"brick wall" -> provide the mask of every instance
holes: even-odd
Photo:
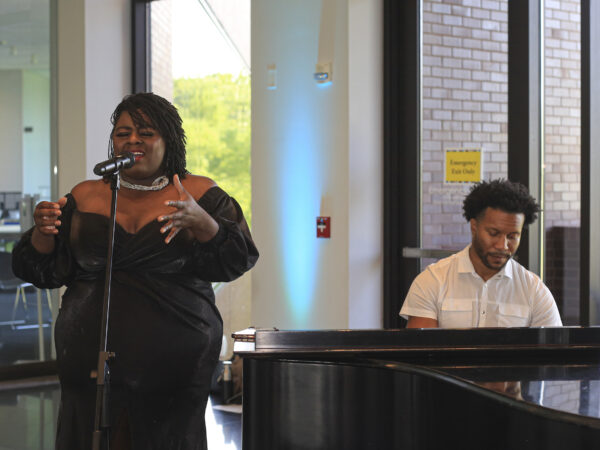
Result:
[[[465,184],[444,184],[444,150],[451,148],[479,148],[483,150],[484,179],[507,177],[507,79],[508,73],[507,36],[507,0],[495,1],[468,0],[442,1],[428,1],[423,3],[423,147],[422,152],[423,248],[461,249],[470,241],[470,232],[462,213],[462,201],[470,186]]]
[[[545,1],[545,183],[545,224],[547,229],[556,226],[580,226],[580,138],[581,134],[580,105],[581,93],[580,60],[580,0],[575,0]]]

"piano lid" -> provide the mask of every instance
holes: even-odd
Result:
[[[234,343],[234,352],[243,355],[252,355],[286,353],[301,354],[359,352],[397,352],[442,351],[447,350],[469,352],[475,351],[522,350],[538,350],[575,349],[600,350],[600,327],[563,327],[549,328],[487,328],[465,329],[405,329],[383,330],[304,330],[248,329],[233,333]]]

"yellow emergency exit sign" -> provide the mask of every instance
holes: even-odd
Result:
[[[445,183],[472,183],[481,181],[482,175],[482,154],[481,149],[445,149]]]

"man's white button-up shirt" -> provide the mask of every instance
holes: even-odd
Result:
[[[553,296],[537,275],[529,271],[512,259],[494,276],[485,281],[476,273],[469,256],[469,245],[465,249],[428,267],[414,279],[400,312],[403,317],[414,316],[436,319],[440,328],[562,326],[562,322]]]

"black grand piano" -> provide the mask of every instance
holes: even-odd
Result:
[[[565,327],[561,328],[531,328],[475,329],[283,331],[247,329],[234,334],[234,352],[243,357],[243,420],[242,441],[244,450],[333,449],[503,449],[600,449],[600,328]]]

